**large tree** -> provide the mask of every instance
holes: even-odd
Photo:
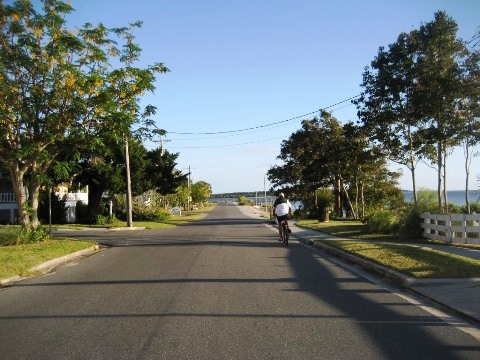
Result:
[[[465,200],[467,212],[470,213],[469,185],[470,175],[470,169],[473,156],[479,155],[473,151],[480,142],[480,50],[472,51],[464,65],[463,72],[464,83],[463,87],[465,94],[463,101],[461,102],[459,110],[460,114],[465,121],[465,125],[460,134],[460,138],[462,143],[465,157]]]
[[[18,205],[20,223],[25,228],[37,225],[38,194],[46,173],[69,137],[74,137],[78,141],[89,141],[92,147],[103,140],[97,136],[101,132],[108,132],[120,139],[130,133],[133,125],[141,119],[146,119],[153,112],[150,106],[143,113],[138,105],[139,95],[154,89],[155,74],[167,71],[163,64],[155,64],[145,69],[139,69],[132,66],[142,51],[133,42],[132,30],[141,24],[136,23],[127,28],[109,30],[101,24],[94,26],[87,24],[81,29],[67,30],[65,16],[73,10],[70,4],[57,0],[42,0],[43,9],[37,10],[30,0],[18,0],[12,6],[0,6],[0,155],[9,168]],[[118,66],[112,67],[109,60],[113,57],[118,57]],[[120,41],[121,49],[117,48],[114,39]]]
[[[386,171],[386,162],[384,156],[373,148],[359,128],[352,123],[342,124],[329,113],[324,111],[320,119],[302,121],[302,128],[291,135],[289,139],[282,142],[281,152],[277,159],[283,160],[284,164],[272,167],[268,172],[269,181],[276,187],[284,190],[302,200],[304,204],[313,203],[318,189],[332,189],[335,194],[335,209],[340,215],[344,210],[351,211],[354,217],[363,216],[365,206],[361,195],[365,193],[374,194],[370,189],[376,189],[377,194],[395,185],[395,174]],[[383,196],[377,196],[366,197],[365,201],[371,209],[376,204],[385,204]]]
[[[463,77],[463,65],[469,55],[464,42],[457,38],[458,27],[455,21],[444,12],[436,12],[433,21],[423,24],[419,30],[412,32],[415,45],[417,76],[417,85],[420,96],[419,108],[425,121],[425,125],[422,134],[422,140],[436,149],[429,157],[431,162],[437,166],[438,182],[438,200],[440,209],[444,209],[447,204],[446,191],[446,160],[453,147],[459,145],[460,137],[458,136],[464,128],[467,120],[459,110],[465,97]]]
[[[145,177],[149,180],[152,185],[151,188],[155,190],[162,195],[174,194],[179,186],[187,181],[188,174],[183,174],[180,170],[176,169],[177,164],[176,161],[179,155],[178,153],[171,153],[166,150],[159,148],[148,151],[146,155],[147,165]]]
[[[421,152],[422,143],[416,140],[418,136],[418,131],[422,117],[416,106],[418,101],[414,46],[411,35],[402,32],[395,43],[389,45],[388,49],[380,48],[370,67],[365,68],[362,85],[364,89],[360,98],[354,101],[358,109],[358,116],[366,132],[372,140],[382,147],[383,151],[391,161],[404,165],[410,170],[412,181],[414,199],[416,203],[416,168]]]
[[[211,185],[208,183],[204,181],[198,181],[198,182],[191,184],[191,192],[192,202],[195,203],[200,203],[206,201],[210,196],[212,192]]]
[[[400,34],[396,42],[390,45],[388,49],[380,48],[379,53],[364,73],[362,96],[356,102],[360,120],[372,139],[377,140],[391,160],[407,166],[411,172],[414,197],[416,202],[416,188],[415,169],[418,159],[428,159],[438,171],[438,200],[440,209],[446,204],[446,159],[452,148],[458,145],[462,138],[461,134],[468,121],[460,110],[465,97],[464,64],[469,55],[464,42],[456,38],[457,24],[444,12],[437,12],[433,21],[424,24],[417,30]]]

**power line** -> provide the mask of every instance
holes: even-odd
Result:
[[[336,106],[343,103],[354,99],[360,96],[360,94],[349,98],[328,106],[308,113],[285,120],[280,121],[268,124],[242,129],[226,131],[212,132],[179,132],[167,131],[167,133],[181,135],[211,135],[228,134],[253,130],[259,129],[276,125],[293,121],[310,115],[315,114],[320,111]]]
[[[199,149],[216,148],[231,147],[236,146],[240,146],[269,141],[273,140],[284,139],[284,136],[273,138],[261,140],[249,142],[234,144],[221,145],[203,146],[193,146],[169,147],[172,149]]]

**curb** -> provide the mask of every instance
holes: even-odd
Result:
[[[347,253],[323,243],[308,239],[301,239],[306,244],[322,250],[327,253],[362,267],[363,269],[381,276],[391,282],[405,288],[409,288],[415,284],[416,279],[407,276],[394,270]]]
[[[74,253],[50,260],[29,269],[29,273],[40,272],[47,273],[55,268],[60,265],[81,257],[87,256],[96,252],[100,249],[99,245],[94,245],[92,247],[78,251]],[[26,276],[22,277],[17,275],[6,279],[0,279],[0,287],[7,286],[19,281],[20,281],[28,278],[32,276]]]

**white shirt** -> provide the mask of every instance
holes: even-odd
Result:
[[[291,207],[290,201],[289,203],[288,199],[286,203],[284,203],[278,204],[275,209],[275,212],[276,216],[281,216],[289,214],[289,211]]]

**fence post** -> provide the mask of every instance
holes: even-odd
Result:
[[[428,224],[429,225],[431,224],[431,220],[430,213],[428,212],[422,214],[424,224]],[[424,237],[428,238],[428,236],[431,232],[430,228],[428,227],[424,227],[423,231],[424,235]]]
[[[446,235],[445,233],[448,242],[451,243],[452,243],[453,237],[451,228],[452,224],[451,217],[451,213],[450,215],[449,213],[448,218],[445,219]]]

